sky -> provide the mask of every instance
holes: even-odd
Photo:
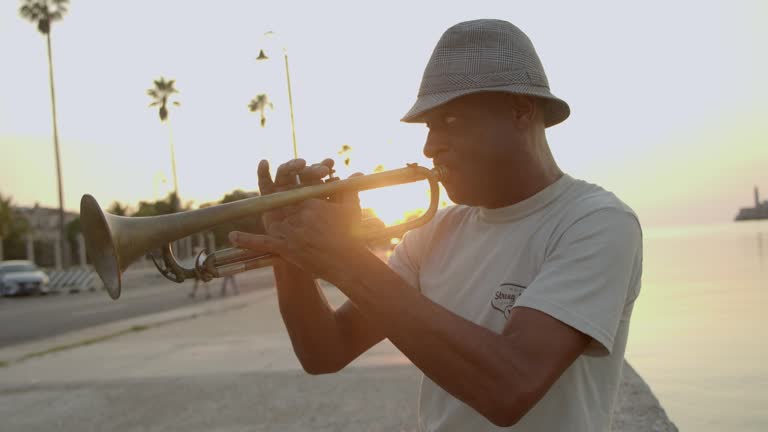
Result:
[[[768,198],[768,113],[767,4],[759,1],[650,1],[628,4],[607,1],[547,2],[484,1],[292,2],[145,0],[72,0],[64,20],[53,24],[52,36],[58,118],[66,209],[76,211],[82,194],[92,194],[105,207],[115,200],[131,205],[165,196],[172,188],[168,127],[161,124],[146,91],[160,75],[177,81],[179,107],[171,107],[170,123],[175,146],[180,196],[196,205],[216,200],[234,189],[256,190],[255,166],[263,158],[276,165],[293,157],[283,51],[288,54],[299,156],[313,162],[335,156],[344,144],[352,147],[350,167],[338,163],[341,177],[356,171],[371,173],[378,164],[390,170],[412,162],[432,166],[421,152],[427,128],[398,122],[414,101],[424,67],[443,30],[458,22],[478,18],[502,18],[515,24],[530,36],[542,60],[553,92],[571,105],[571,118],[546,132],[555,157],[563,171],[612,191],[634,208],[646,226],[667,226],[729,222],[741,207],[752,205],[754,185]],[[4,1],[0,7],[0,191],[18,205],[58,206],[45,40],[35,27],[18,16],[18,1]],[[423,193],[408,191],[371,199],[372,205],[387,223],[405,210],[396,205],[420,206]],[[249,100],[265,92],[275,104],[263,129],[257,115],[247,110]],[[264,63],[254,60],[262,48],[271,58]]]

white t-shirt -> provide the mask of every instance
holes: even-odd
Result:
[[[508,207],[496,209],[456,206],[441,210],[428,224],[407,234],[389,259],[389,266],[426,297],[470,321],[501,333],[512,307],[523,306],[541,311],[588,335],[593,339],[585,354],[578,357],[542,398],[515,426],[504,429],[495,426],[471,408],[445,391],[425,376],[422,380],[419,405],[419,426],[421,431],[560,431],[585,432],[608,431],[619,383],[633,303],[639,293],[642,268],[642,237],[640,225],[634,212],[614,195],[595,185],[564,175],[559,180],[528,199]]]

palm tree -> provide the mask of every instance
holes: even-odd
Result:
[[[265,127],[266,119],[265,112],[266,108],[274,109],[274,105],[270,102],[266,94],[260,94],[253,98],[248,105],[250,112],[260,112],[260,123],[262,127]]]
[[[127,205],[124,205],[117,201],[114,201],[107,210],[110,213],[119,216],[127,216],[128,212],[128,208]]]
[[[351,157],[352,147],[347,144],[343,144],[341,148],[337,153],[339,155],[345,158],[344,161],[345,166],[349,166],[351,162]]]
[[[60,152],[58,138],[56,110],[51,41],[50,31],[52,22],[61,20],[67,11],[69,0],[21,0],[21,5],[19,12],[22,17],[36,24],[38,31],[46,37],[49,72],[49,79],[52,107],[53,135],[57,173],[59,204],[59,230],[60,240],[59,245],[64,266],[69,265],[69,258],[66,233],[64,213],[63,188],[61,170]]]
[[[174,88],[175,80],[170,80],[166,81],[163,76],[154,81],[153,87],[147,90],[147,94],[154,100],[149,106],[152,107],[159,106],[159,115],[161,123],[168,124],[171,155],[172,171],[174,182],[174,193],[177,199],[172,202],[179,202],[178,183],[176,169],[174,145],[172,131],[168,118],[168,104],[171,97],[176,93],[180,93]],[[181,106],[177,100],[170,102],[175,106]],[[177,207],[174,212],[178,210]]]

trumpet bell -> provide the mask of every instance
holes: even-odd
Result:
[[[121,290],[121,273],[120,258],[114,244],[107,217],[93,196],[87,194],[82,197],[80,212],[83,234],[88,252],[97,273],[103,282],[106,289],[113,300],[119,298]]]

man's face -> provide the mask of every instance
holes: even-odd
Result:
[[[499,188],[507,188],[512,186],[501,181],[503,174],[513,168],[516,135],[511,112],[511,105],[505,102],[506,95],[494,93],[479,93],[458,98],[429,112],[425,117],[429,133],[423,150],[426,157],[433,159],[433,166],[441,166],[448,170],[448,177],[443,184],[451,200],[458,204],[491,207]]]

